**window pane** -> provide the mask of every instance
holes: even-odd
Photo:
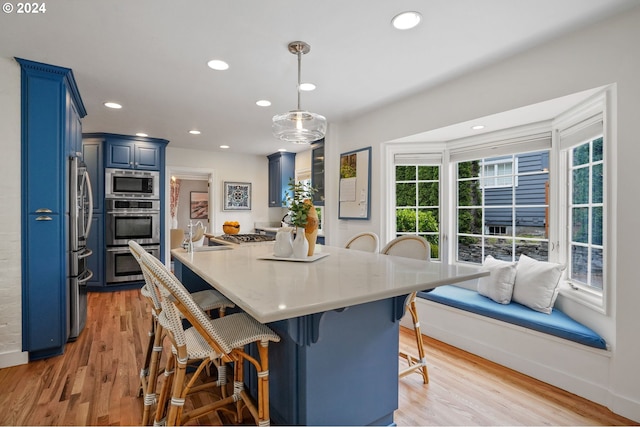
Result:
[[[439,231],[439,213],[437,209],[419,209],[418,212],[418,232],[435,232]]]
[[[588,221],[589,209],[585,207],[586,208],[572,208],[572,242],[587,243],[588,241]]]
[[[458,184],[458,206],[478,206],[482,204],[482,192],[480,189],[478,180],[473,180],[469,181],[460,181]]]
[[[586,143],[577,147],[573,149],[573,164],[574,166],[586,164],[589,162],[589,143]]]
[[[458,163],[458,178],[462,179],[465,178],[470,178],[479,177],[480,170],[479,161],[470,161],[468,162],[464,162]]]
[[[487,206],[504,205],[512,205],[513,199],[513,187],[510,186],[508,187],[486,188],[484,193],[485,197],[485,203]]]
[[[415,171],[416,167],[414,166],[396,166],[396,181],[414,180],[415,178]]]
[[[439,236],[437,235],[423,235],[422,237],[426,239],[429,242],[430,246],[431,259],[439,259]]]
[[[419,182],[418,185],[418,206],[439,206],[439,182]]]
[[[482,264],[482,249],[481,238],[477,237],[472,237],[460,236],[458,239],[458,261],[472,262]]]
[[[416,206],[416,192],[416,183],[396,183],[396,207],[409,206]]]
[[[458,209],[458,233],[475,234],[482,234],[482,209],[475,209]]]
[[[516,190],[516,204],[521,205],[548,205],[548,199],[547,184],[549,180],[549,173],[543,173],[528,175],[523,175],[518,177],[518,184]]]
[[[416,232],[416,215],[414,209],[396,209],[396,232]]]
[[[572,197],[573,204],[585,204],[589,202],[589,169],[585,167],[584,168],[574,169],[573,172],[573,199]]]
[[[516,249],[515,260],[517,260],[522,253],[529,257],[541,261],[548,261],[548,251],[549,246],[547,241],[534,241],[516,240],[515,243]]]
[[[592,210],[592,244],[597,245],[603,245],[603,207],[594,207]]]
[[[595,162],[599,161],[603,159],[603,138],[601,137],[597,139],[596,138],[593,142],[592,153],[592,161]]]
[[[418,166],[418,180],[432,180],[439,181],[439,166]]]
[[[592,249],[591,266],[591,281],[590,285],[595,288],[602,290],[603,288],[603,251],[600,249],[596,249]]]
[[[520,208],[516,209],[516,227],[515,234],[517,237],[538,238],[545,239],[547,231],[546,228],[546,218],[547,208],[543,207],[528,207],[526,208]]]
[[[494,237],[487,237],[485,240],[485,256],[490,255],[497,259],[511,262],[513,259],[513,239],[507,238],[509,239]]]
[[[571,258],[571,279],[578,281],[584,284],[587,284],[588,270],[588,249],[587,247],[572,245]]]
[[[603,203],[603,164],[595,164],[592,169],[593,173],[592,180],[592,203]]]

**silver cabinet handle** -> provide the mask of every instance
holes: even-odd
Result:
[[[39,221],[51,221],[52,219],[51,217],[47,216],[39,216],[34,220]]]
[[[35,213],[52,213],[53,211],[47,208],[40,208],[35,211]]]

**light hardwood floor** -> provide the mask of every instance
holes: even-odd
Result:
[[[138,425],[141,419],[142,398],[137,397],[142,346],[146,342],[149,318],[146,304],[139,296],[139,290],[89,294],[88,325],[76,342],[68,344],[64,355],[15,367],[0,369],[0,425]],[[611,413],[608,409],[425,336],[430,379],[430,384],[424,385],[419,374],[410,375],[400,380],[399,408],[394,415],[397,425],[637,425],[632,421]],[[403,330],[401,334],[401,347],[412,350],[412,331]],[[198,421],[203,424],[221,424],[221,419],[214,415]]]

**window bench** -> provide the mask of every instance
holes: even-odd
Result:
[[[556,308],[549,314],[538,312],[517,303],[499,304],[477,293],[476,291],[451,285],[445,285],[428,292],[421,292],[417,295],[425,299],[481,315],[569,340],[592,347],[607,350],[606,341],[594,331],[571,318]]]

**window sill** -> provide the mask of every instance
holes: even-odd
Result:
[[[564,297],[587,307],[602,314],[607,315],[604,302],[604,296],[596,294],[580,288],[577,289],[572,287],[566,280],[560,284],[560,289],[559,293]]]

